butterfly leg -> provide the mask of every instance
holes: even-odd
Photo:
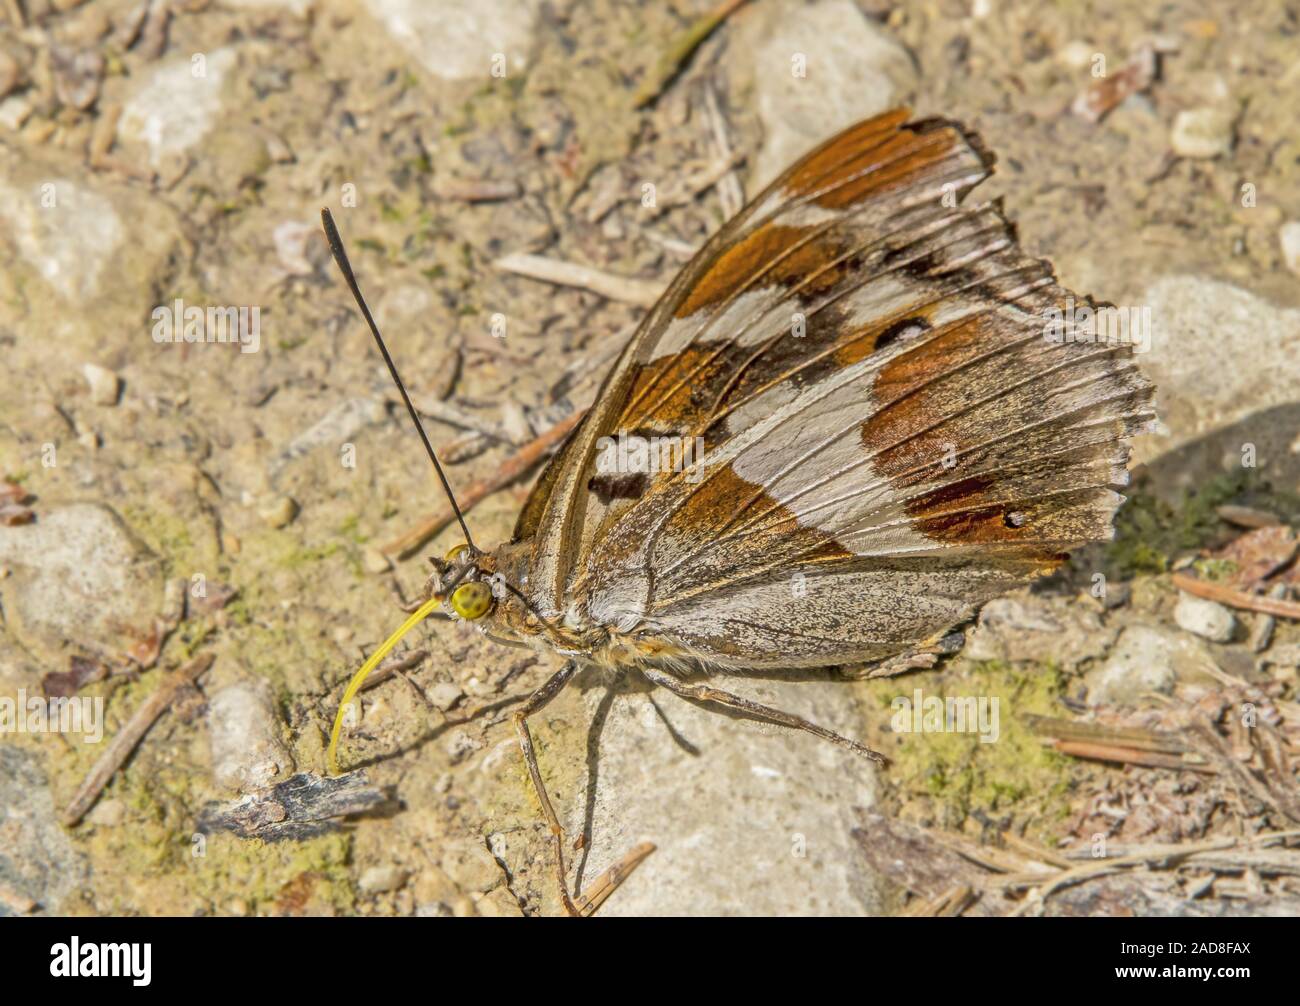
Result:
[[[945,630],[924,641],[916,648],[883,660],[846,676],[860,680],[893,676],[913,670],[923,670],[933,668],[940,658],[961,651],[965,638],[963,632]]]
[[[883,755],[854,740],[845,737],[793,714],[782,711],[707,685],[685,683],[669,673],[647,667],[639,667],[640,672],[650,681],[686,699],[712,703],[740,710],[767,721],[807,732],[855,752],[879,764],[887,764],[887,759]]]
[[[527,717],[539,711],[557,696],[570,681],[578,669],[576,661],[569,661],[562,668],[526,699],[521,707],[514,713],[513,718],[522,754],[545,818],[552,833],[560,892],[567,915],[577,917],[581,914],[568,893],[563,851],[563,832],[542,780],[530,732],[527,723]]]

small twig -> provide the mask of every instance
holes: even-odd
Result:
[[[1060,753],[1090,760],[1129,764],[1146,767],[1196,771],[1212,774],[1218,772],[1214,766],[1201,762],[1188,760],[1188,756],[1158,753],[1111,745],[1072,741],[1056,740],[1052,747]]]
[[[1031,842],[1009,831],[1003,831],[1002,838],[1006,844],[1020,853],[1034,858],[1061,868],[1070,868],[1073,864],[1061,854]]]
[[[100,794],[156,721],[168,710],[179,692],[199,679],[209,669],[215,658],[211,653],[197,656],[165,678],[156,690],[137,709],[109,743],[106,750],[94,764],[64,814],[63,823],[69,827],[75,826],[95,802]]]
[[[678,74],[682,67],[696,50],[730,14],[744,4],[747,0],[723,0],[713,10],[697,19],[673,39],[653,69],[649,71],[634,100],[634,107],[640,109],[656,100],[665,88]]]
[[[361,686],[361,691],[366,691],[375,687],[402,672],[415,669],[428,657],[428,651],[421,649],[417,649],[404,653],[391,655],[381,662]]]
[[[720,159],[730,161],[733,155],[726,122],[716,91],[711,82],[706,80],[703,89],[705,115],[707,119],[713,144]],[[718,182],[717,191],[725,219],[731,219],[744,207],[744,193],[738,174],[733,170],[729,170]]]
[[[1183,573],[1175,573],[1172,578],[1173,585],[1179,589],[1198,597],[1215,601],[1230,607],[1259,612],[1287,619],[1300,620],[1300,603],[1280,600],[1254,595],[1222,585],[1198,579]]]
[[[656,848],[653,843],[645,842],[634,847],[621,859],[598,877],[575,901],[575,905],[583,917],[591,917],[599,908],[630,875]]]
[[[949,888],[933,898],[919,898],[909,904],[901,914],[905,917],[956,917],[978,897],[971,888],[963,883]]]
[[[476,432],[497,442],[514,443],[499,423],[487,418],[476,415],[450,402],[439,400],[430,396],[422,396],[412,395],[412,401],[420,415],[469,431]]]
[[[1252,652],[1259,653],[1267,648],[1271,640],[1275,625],[1275,620],[1273,616],[1267,613],[1260,613],[1251,629],[1247,645]],[[1289,591],[1289,586],[1284,583],[1276,583],[1270,589],[1267,596],[1272,600],[1285,600]]]
[[[663,283],[616,275],[591,267],[531,254],[515,253],[499,259],[493,265],[499,269],[557,285],[575,287],[588,290],[609,299],[645,307],[654,306],[664,289]]]
[[[1180,754],[1189,750],[1185,742],[1172,733],[1134,728],[1120,728],[1099,724],[1074,721],[1030,714],[1026,718],[1027,726],[1037,734],[1062,741],[1167,753]]]
[[[510,200],[520,196],[520,187],[516,181],[498,181],[486,179],[468,179],[446,178],[434,182],[434,194],[443,199],[473,203]]]
[[[1216,507],[1216,513],[1223,521],[1245,528],[1256,529],[1280,525],[1281,521],[1275,514],[1260,509],[1238,505],[1227,504]]]
[[[457,499],[463,514],[489,495],[508,485],[535,465],[562,441],[584,416],[586,410],[579,410],[507,457],[492,476],[477,481],[458,494]],[[383,553],[403,558],[422,545],[454,519],[454,514],[448,506],[428,516],[415,528],[381,547]]]

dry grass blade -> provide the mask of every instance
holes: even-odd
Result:
[[[634,847],[621,859],[598,877],[576,900],[576,906],[582,916],[590,918],[599,908],[649,855],[654,852],[656,847],[652,843],[646,842]]]
[[[516,253],[497,259],[494,266],[498,269],[557,285],[582,288],[609,299],[649,308],[655,304],[664,290],[663,283],[609,273],[592,267],[536,255]]]

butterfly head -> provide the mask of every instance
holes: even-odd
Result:
[[[476,621],[488,615],[496,605],[496,593],[493,588],[494,563],[492,557],[479,552],[466,544],[461,544],[452,548],[443,559],[430,558],[434,571],[426,584],[426,597],[442,596],[454,616],[467,621]]]

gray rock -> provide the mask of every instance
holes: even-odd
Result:
[[[1199,159],[1210,159],[1231,153],[1234,141],[1234,115],[1230,109],[1212,106],[1207,106],[1178,112],[1171,129],[1170,144],[1173,151],[1177,156]]]
[[[58,914],[65,899],[88,881],[89,869],[61,827],[45,773],[36,754],[12,745],[0,745],[0,884],[37,903],[35,911],[47,914]],[[4,901],[0,899],[0,917],[9,914]]]
[[[51,663],[70,640],[80,646],[117,654],[133,641],[148,636],[163,605],[164,584],[160,563],[110,507],[94,503],[80,503],[49,511],[33,524],[0,528],[0,565],[9,567],[12,575],[0,580],[0,600],[3,604],[7,628],[33,653],[47,653]]]
[[[1116,630],[1104,627],[1098,614],[1080,604],[1077,598],[1052,598],[1038,597],[1023,591],[1015,595],[992,600],[981,609],[978,624],[967,632],[962,655],[971,660],[1065,661],[1064,666],[1071,667],[1101,655],[1114,638]]]
[[[1159,407],[1164,436],[1141,438],[1135,443],[1135,460],[1147,461],[1266,408],[1294,402],[1294,388],[1300,385],[1300,356],[1286,350],[1300,330],[1300,309],[1279,306],[1235,285],[1198,275],[1165,276],[1150,285],[1138,302],[1151,307],[1152,333],[1151,350],[1138,358],[1142,368],[1159,389]],[[1233,366],[1223,366],[1225,358],[1233,361]]]
[[[917,71],[910,53],[898,42],[867,19],[851,0],[821,0],[811,5],[793,0],[780,0],[765,4],[737,26],[736,52],[749,54],[753,85],[765,135],[749,187],[754,192],[816,144],[853,123],[905,103],[917,85]],[[807,71],[800,77],[800,61]]]
[[[1104,663],[1085,676],[1089,705],[1132,705],[1148,692],[1169,694],[1179,678],[1191,680],[1204,679],[1214,665],[1213,658],[1201,641],[1162,627],[1131,624],[1122,631]]]
[[[1181,592],[1174,610],[1174,617],[1177,624],[1186,631],[1216,642],[1225,643],[1231,641],[1236,625],[1236,619],[1232,612],[1221,604]]]
[[[812,736],[722,715],[661,692],[616,691],[598,740],[591,849],[582,880],[587,884],[643,840],[658,846],[603,908],[602,915],[867,915],[881,910],[878,879],[858,851],[852,834],[858,809],[872,806],[876,796],[875,772],[868,761]],[[826,681],[800,682],[726,678],[717,685],[803,716],[848,735],[860,736],[864,725],[849,683]],[[561,801],[557,810],[570,837],[579,834],[584,818],[581,795]],[[583,698],[587,723],[595,719],[605,699],[605,687],[590,687]],[[587,730],[574,730],[563,743],[587,746]]]
[[[233,683],[216,691],[209,697],[207,719],[211,746],[213,775],[219,786],[248,793],[263,789],[278,780],[286,778],[294,772],[294,762],[281,737],[280,726],[270,686],[260,678]]]

